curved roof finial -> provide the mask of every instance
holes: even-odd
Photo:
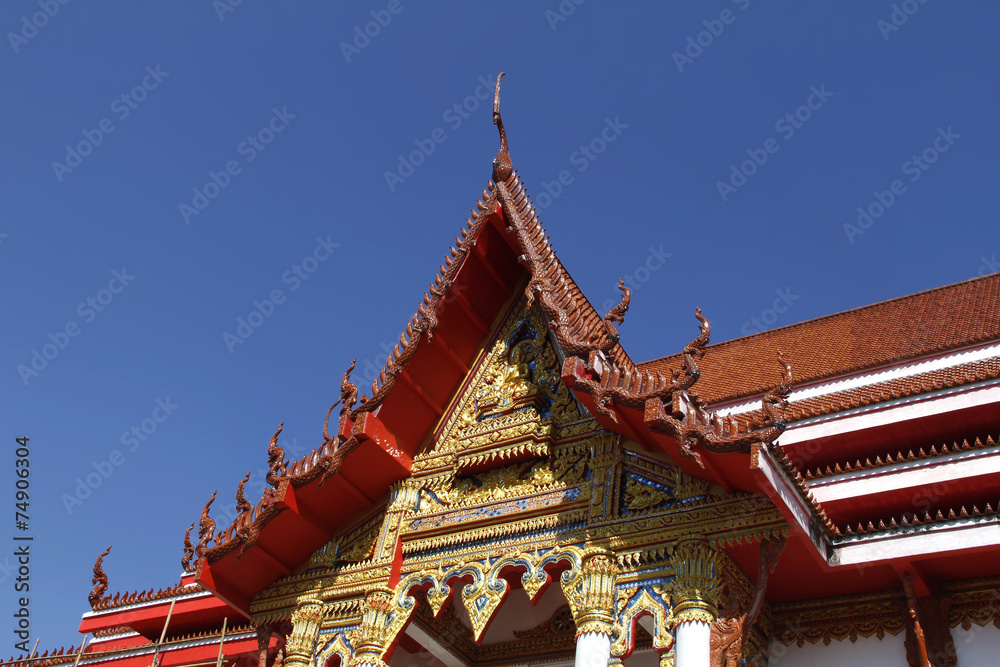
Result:
[[[501,143],[500,151],[498,153],[493,162],[493,182],[499,182],[506,181],[512,174],[512,163],[509,154],[507,139],[500,112],[500,79],[506,74],[502,71],[497,78],[494,101],[493,120],[494,124],[498,127]]]
[[[106,550],[99,555],[96,560],[93,569],[92,585],[95,586],[88,596],[92,609],[96,611],[98,606],[107,590],[108,586],[108,578],[102,567],[103,558],[110,553],[111,545]]]

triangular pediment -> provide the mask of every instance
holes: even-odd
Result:
[[[560,379],[562,355],[542,313],[535,307],[528,307],[522,295],[492,334],[477,365],[473,369],[452,403],[450,411],[438,433],[425,450],[414,459],[414,471],[420,471],[444,465],[456,465],[463,470],[475,470],[528,459],[548,456],[553,445],[601,428]]]
[[[560,460],[572,443],[580,443],[604,431],[563,382],[559,373],[563,359],[558,343],[548,327],[545,317],[536,306],[529,307],[522,295],[491,334],[478,361],[457,393],[436,435],[413,461],[414,477],[448,477],[450,482],[443,491],[449,498],[435,498],[440,502],[451,502],[455,495],[471,493],[480,497],[517,494],[547,485],[557,477],[571,480],[584,474],[583,464],[576,470],[553,470],[553,461]]]

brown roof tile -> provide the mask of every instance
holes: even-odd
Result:
[[[709,346],[701,364],[701,378],[695,389],[706,403],[714,403],[763,393],[780,379],[775,351],[780,349],[793,366],[795,384],[816,381],[1000,338],[1000,272],[985,276]],[[663,371],[680,368],[680,353],[639,364],[639,369]]]

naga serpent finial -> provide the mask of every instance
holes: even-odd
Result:
[[[102,599],[108,587],[108,578],[102,567],[103,558],[110,553],[111,545],[106,550],[97,557],[94,565],[92,583],[94,587],[88,596],[92,609],[96,610],[98,604]]]
[[[195,549],[195,553],[200,560],[207,550],[209,540],[212,539],[215,529],[215,522],[209,515],[209,510],[211,505],[215,500],[217,491],[213,491],[212,495],[202,510],[199,526],[199,541]]]
[[[513,170],[509,152],[507,139],[500,112],[500,79],[506,74],[502,71],[497,78],[494,101],[493,120],[494,124],[498,127],[501,142],[501,146],[499,151],[493,162],[493,171],[492,178],[495,183],[506,181],[511,175]]]
[[[763,429],[754,431],[741,429],[734,421],[728,431],[714,414],[707,423],[675,418],[665,412],[662,404],[651,412],[647,404],[646,423],[652,430],[673,436],[677,442],[680,454],[695,461],[699,466],[705,467],[698,448],[717,454],[734,453],[749,453],[754,444],[771,445],[786,429],[786,411],[791,388],[791,368],[779,351],[779,362],[784,370],[781,381],[763,395],[762,408],[768,420]],[[693,359],[695,355],[686,353],[684,357]]]
[[[708,320],[702,316],[700,308],[696,308],[696,317],[700,323],[700,334],[683,348],[681,369],[671,371],[673,378],[669,379],[659,372],[622,370],[614,365],[598,378],[573,376],[569,388],[585,391],[593,397],[596,414],[607,417],[617,423],[618,419],[611,405],[644,410],[648,399],[658,399],[666,403],[672,403],[674,392],[687,392],[697,381],[700,376],[697,360],[703,356],[710,337],[710,326]],[[605,338],[597,349],[607,354],[618,340],[618,332],[614,322],[622,323],[629,306],[630,293],[620,279],[619,288],[623,291],[622,302],[604,316]],[[559,342],[567,356],[581,357],[578,347],[560,337]],[[592,377],[595,373],[595,352],[591,352],[583,367]],[[545,313],[551,306],[546,299],[543,289],[540,303]],[[698,399],[691,393],[688,397],[695,405]],[[569,318],[563,314],[560,323]]]
[[[606,313],[603,319],[605,325],[605,329],[608,339],[616,343],[620,340],[620,335],[614,324],[620,325],[624,323],[625,315],[628,311],[630,303],[630,289],[625,286],[623,279],[619,278],[619,290],[623,293],[620,303],[616,305]]]
[[[703,357],[710,339],[710,323],[702,314],[701,307],[696,307],[696,318],[700,321],[699,335],[682,350],[682,369],[684,377],[679,379],[676,384],[678,389],[685,390],[690,389],[700,377],[700,370],[696,361]]]
[[[236,494],[236,510],[241,514],[251,510],[252,506],[245,497],[244,488],[245,483],[249,481],[251,474],[249,470],[244,479],[239,482]]]
[[[184,538],[184,552],[181,562],[183,570],[186,574],[195,571],[191,566],[191,560],[194,555],[194,548],[190,540],[190,534],[196,522],[192,521],[190,527],[185,531]]]
[[[777,352],[779,364],[785,369],[785,373],[783,375],[782,385],[790,387],[792,380],[792,369],[790,364],[784,359],[783,354],[779,349]]]
[[[778,350],[778,361],[784,370],[782,377],[777,386],[765,393],[762,403],[763,409],[768,418],[767,428],[777,431],[776,435],[767,442],[772,442],[779,435],[783,433],[787,425],[786,416],[786,410],[789,404],[788,399],[791,391],[792,373],[791,366],[784,358],[782,352]]]
[[[276,489],[281,479],[285,474],[287,469],[287,465],[284,460],[285,456],[285,452],[277,443],[278,437],[282,431],[283,427],[283,420],[272,437],[268,449],[269,470],[266,477],[267,482]]]
[[[357,397],[358,391],[357,386],[350,382],[350,375],[355,367],[356,361],[356,357],[345,372],[342,379],[341,386],[341,397],[331,406],[326,414],[323,430],[324,443],[330,442],[331,438],[328,431],[329,418],[335,407],[339,404],[343,404],[340,411],[341,421],[351,410],[357,401]]]

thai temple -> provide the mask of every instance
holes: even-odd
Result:
[[[607,313],[597,312],[560,262],[512,164],[499,110],[499,77],[493,115],[501,142],[488,185],[371,390],[351,384],[352,364],[343,375],[340,399],[327,411],[323,444],[299,460],[287,460],[275,434],[267,451],[267,488],[255,504],[242,493],[247,479],[219,480],[221,498],[236,497],[239,516],[229,526],[212,519],[214,493],[177,548],[183,574],[167,591],[113,592],[99,556],[89,603],[73,647],[12,659],[4,667],[271,667],[576,665],[581,666],[996,666],[1000,656],[1000,273],[712,345],[709,320],[690,303],[691,343],[660,358],[639,363],[630,357],[617,330],[627,317],[631,292],[621,283],[620,302]]]

